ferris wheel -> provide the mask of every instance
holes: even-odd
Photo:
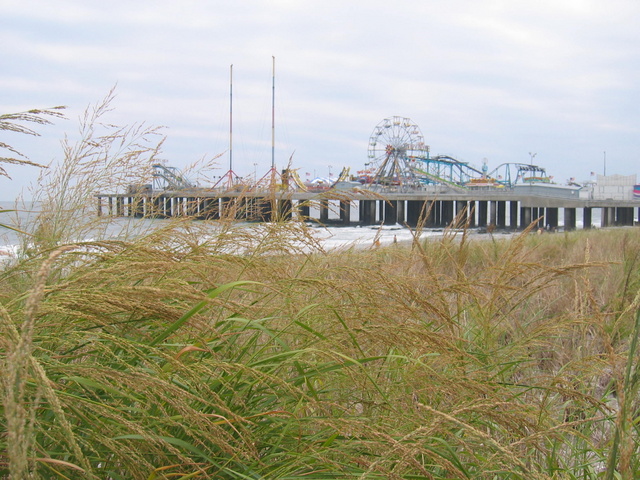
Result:
[[[369,140],[367,168],[374,173],[374,182],[390,185],[403,185],[416,183],[415,166],[417,160],[428,158],[429,148],[424,142],[424,138],[418,126],[408,118],[393,116],[382,121],[376,126]]]

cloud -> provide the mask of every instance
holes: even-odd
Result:
[[[68,128],[87,105],[97,102],[117,83],[117,96],[111,118],[118,123],[146,122],[167,127],[165,158],[179,166],[201,156],[226,150],[229,124],[229,65],[234,64],[234,126],[237,169],[253,170],[253,163],[270,165],[272,56],[276,57],[276,138],[279,161],[286,162],[292,153],[308,169],[345,164],[359,169],[366,160],[368,138],[376,124],[390,115],[408,116],[422,128],[427,142],[437,151],[453,153],[469,161],[519,161],[535,150],[559,178],[589,174],[606,149],[611,149],[611,162],[621,174],[636,173],[638,146],[636,103],[639,95],[638,20],[640,5],[631,0],[550,0],[426,1],[304,2],[281,0],[271,2],[131,1],[117,0],[105,3],[79,1],[5,0],[0,25],[0,43],[10,46],[3,54],[1,112],[67,103],[71,122],[43,131],[43,137],[22,149],[38,157],[52,155],[48,137]],[[34,175],[20,170],[10,188],[14,189]]]

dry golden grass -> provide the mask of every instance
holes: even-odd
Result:
[[[162,228],[129,237],[78,242],[87,226],[55,210],[64,196],[85,203],[94,186],[76,182],[76,174],[58,180],[39,222],[60,219],[54,229],[35,228],[30,249],[0,271],[0,356],[3,370],[0,475],[12,478],[167,478],[558,479],[636,478],[640,473],[637,427],[640,234],[634,229],[580,232],[476,241],[453,231],[443,237],[371,250],[324,252],[303,222],[277,222],[248,229],[228,219],[215,224],[187,221],[165,222]],[[81,177],[93,169],[73,156],[70,166]]]
[[[110,473],[146,479],[160,466],[217,478],[240,478],[246,469],[276,478],[325,472],[338,476],[370,478],[551,478],[555,475],[596,479],[614,452],[614,468],[635,473],[636,429],[626,424],[635,408],[635,357],[629,356],[637,309],[639,241],[635,230],[593,231],[541,237],[524,235],[499,241],[417,240],[414,245],[330,253],[314,250],[311,236],[300,250],[300,235],[311,235],[300,222],[271,224],[255,247],[254,231],[229,224],[219,237],[198,242],[199,233],[180,225],[129,241],[100,241],[51,251],[58,257],[50,267],[46,250],[2,271],[3,345],[5,368],[12,373],[5,385],[6,435],[25,435],[22,451],[8,451],[11,459],[29,459],[28,469],[38,472],[79,468],[100,478],[107,458],[119,458]],[[230,240],[254,245],[253,255],[229,255],[225,249]],[[274,468],[260,458],[274,454],[284,461]],[[35,459],[42,457],[69,461],[73,468]],[[58,435],[69,439],[65,445],[52,448]]]

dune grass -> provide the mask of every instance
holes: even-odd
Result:
[[[285,239],[297,245],[299,233],[288,224],[272,225],[277,242],[265,239],[253,257],[221,254],[215,242],[184,247],[175,237],[164,243],[152,236],[125,242],[106,241],[61,246],[5,268],[1,274],[2,336],[4,398],[1,472],[14,478],[78,478],[137,478],[604,478],[634,478],[637,474],[637,398],[638,270],[635,266],[640,247],[637,231],[619,230],[477,242],[450,238],[373,250],[324,253],[283,252]]]
[[[563,479],[638,478],[638,367],[640,234],[633,228],[530,236],[527,231],[511,239],[472,241],[466,233],[449,232],[441,239],[416,239],[411,245],[323,252],[304,223],[293,221],[248,228],[223,220],[211,236],[209,222],[179,221],[137,236],[77,242],[86,227],[60,218],[60,228],[43,228],[65,194],[87,199],[92,186],[74,177],[47,202],[51,207],[32,228],[23,255],[0,269],[0,368],[3,373],[0,433],[0,478],[186,479],[191,478],[252,479]]]

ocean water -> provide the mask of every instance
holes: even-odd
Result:
[[[331,226],[325,227],[309,223],[310,230],[314,236],[325,249],[330,250],[390,244],[411,241],[413,237],[411,230],[401,225],[383,226]],[[88,233],[86,238],[77,238],[77,242],[96,239],[121,238],[125,235],[138,235],[164,226],[172,220],[125,218],[113,218],[105,231]],[[29,204],[17,206],[12,202],[0,202],[0,210],[17,210],[12,212],[0,213],[0,224],[21,228],[33,221],[38,212],[38,205]],[[20,235],[9,229],[0,227],[0,256],[11,256],[17,253],[20,243]],[[442,236],[442,229],[423,231],[422,236]],[[209,235],[215,235],[215,222],[212,222]],[[246,224],[245,228],[256,228],[256,224]]]
[[[402,225],[382,226],[331,226],[325,227],[313,224],[309,224],[314,236],[326,250],[344,249],[354,247],[371,247],[377,245],[381,246],[411,241],[413,237],[412,231]],[[78,241],[84,241],[98,239],[121,238],[125,236],[138,235],[166,225],[170,220],[126,218],[113,218],[106,229],[102,231],[88,232],[85,238],[74,239]],[[27,204],[16,206],[14,202],[0,201],[0,210],[17,210],[13,212],[0,213],[0,225],[19,226],[28,225],[38,213],[39,206],[35,204]],[[0,257],[9,257],[14,255],[18,252],[20,241],[20,236],[11,230],[0,226]],[[442,229],[425,229],[421,234],[422,238],[442,236]],[[600,224],[600,209],[593,209],[592,224],[598,228]],[[578,209],[576,213],[578,229],[582,228],[582,210]],[[480,229],[471,230],[472,235],[483,237],[488,236],[482,234]],[[212,223],[207,235],[215,235],[215,223]],[[351,218],[358,218],[357,207],[352,209]],[[336,212],[330,212],[329,219],[338,217]],[[246,224],[246,228],[256,228],[256,224]],[[563,215],[560,211],[559,222],[562,227]]]
[[[34,214],[33,205],[27,205],[18,207],[15,202],[4,201],[0,201],[0,257],[15,252],[19,242],[19,235],[6,226],[19,228],[19,225],[24,225]]]

